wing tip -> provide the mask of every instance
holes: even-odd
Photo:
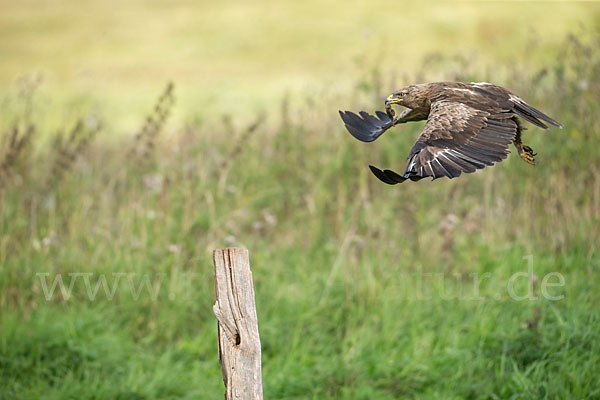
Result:
[[[360,110],[359,114],[349,111],[338,110],[339,114],[346,128],[353,137],[363,142],[371,142],[375,140],[379,137],[386,131],[393,126],[391,122],[385,122],[372,116],[366,112]]]
[[[372,165],[369,165],[369,169],[370,169],[373,175],[383,182],[390,185],[394,185],[398,183],[392,181],[387,177],[386,176],[382,170]]]
[[[393,171],[386,169],[387,170],[382,170],[372,165],[368,165],[371,171],[380,181],[390,185],[395,185],[402,182],[407,179],[398,174]]]

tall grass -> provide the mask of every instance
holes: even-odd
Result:
[[[3,143],[2,156],[12,179],[3,179],[0,194],[0,324],[0,396],[7,398],[105,398],[126,399],[213,398],[221,396],[222,384],[217,360],[211,249],[224,246],[245,246],[251,251],[263,352],[265,397],[272,398],[598,398],[600,391],[596,373],[600,367],[600,325],[598,279],[600,223],[600,160],[597,145],[600,139],[600,44],[596,36],[583,41],[570,36],[553,63],[542,67],[527,65],[527,60],[484,74],[467,62],[444,79],[485,80],[506,86],[562,123],[565,129],[546,132],[529,125],[524,141],[539,153],[535,169],[514,156],[495,167],[457,179],[384,186],[369,174],[367,163],[400,169],[423,124],[406,125],[369,146],[356,142],[343,130],[336,109],[377,109],[391,78],[372,71],[344,98],[309,99],[295,110],[285,104],[247,126],[226,116],[222,121],[190,122],[180,127],[165,125],[175,90],[170,85],[136,139],[124,138],[118,143],[92,138],[103,123],[75,123],[71,136],[22,152],[13,150],[37,137],[18,127]],[[529,259],[533,264],[535,300],[515,301],[506,290],[512,274],[527,270]],[[561,273],[566,285],[550,289],[552,296],[565,296],[555,302],[542,295],[542,281],[549,272]],[[457,59],[429,58],[418,78],[437,76]],[[66,286],[74,279],[70,297],[59,291],[46,295],[55,277],[61,276]],[[35,109],[29,122],[15,114],[14,124],[35,124]],[[104,292],[101,277],[116,288],[113,296]],[[526,281],[516,285],[519,294],[527,290]],[[152,163],[141,160],[151,151]],[[486,272],[490,278],[474,284]]]

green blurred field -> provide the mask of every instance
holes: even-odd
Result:
[[[218,360],[211,251],[217,247],[240,246],[250,250],[262,344],[265,399],[600,399],[600,318],[599,305],[600,171],[600,41],[596,3],[471,2],[423,5],[382,2],[310,2],[163,3],[157,2],[0,2],[0,269],[0,399],[221,399],[223,387]],[[405,125],[369,146],[351,139],[339,120],[337,109],[381,109],[381,97],[405,82],[441,79],[489,81],[504,85],[563,123],[565,129],[546,132],[529,125],[524,140],[538,152],[538,167],[529,167],[514,154],[499,165],[455,180],[424,181],[391,187],[379,183],[365,167],[370,163],[399,170],[423,123]],[[533,266],[535,299],[514,300],[508,288],[511,277]],[[564,286],[543,289],[544,278],[554,272],[564,277]],[[46,296],[56,276],[62,276],[69,297],[58,288]],[[174,82],[173,94],[158,100],[168,80]],[[528,291],[523,277],[514,286],[520,296]],[[102,276],[115,291],[109,296],[99,282]]]
[[[137,115],[141,114],[161,83],[171,80],[177,83],[179,103],[175,117],[183,121],[194,116],[220,114],[226,111],[248,118],[256,112],[269,110],[287,94],[299,101],[307,93],[318,96],[325,90],[343,96],[356,84],[357,76],[378,62],[383,73],[395,76],[395,82],[386,82],[386,93],[421,69],[423,57],[432,54],[465,54],[485,61],[484,65],[504,64],[527,54],[534,44],[541,49],[532,61],[546,62],[553,57],[555,43],[570,31],[579,31],[583,23],[589,28],[599,20],[600,7],[595,3],[561,2],[546,4],[531,2],[394,3],[387,1],[269,1],[233,2],[155,1],[15,1],[0,0],[0,88],[7,88],[20,74],[37,72],[43,75],[52,113],[62,113],[64,109],[100,108],[120,130],[136,129]],[[441,73],[432,79],[443,79]]]

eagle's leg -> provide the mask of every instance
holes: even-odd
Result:
[[[519,126],[517,130],[517,133],[513,143],[517,149],[521,158],[526,162],[531,165],[536,165],[535,159],[535,155],[537,155],[530,146],[523,145],[521,139],[521,132],[522,128]]]

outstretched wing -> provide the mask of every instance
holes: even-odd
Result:
[[[516,114],[525,120],[543,129],[548,129],[548,127],[544,122],[548,123],[556,127],[562,128],[561,124],[539,110],[526,103],[525,101],[506,89],[486,82],[481,82],[477,83],[472,83],[468,85],[467,93],[472,93],[471,97],[474,101],[477,97],[480,99],[486,99],[483,101],[493,102],[499,105],[500,104],[511,109]]]
[[[410,152],[408,166],[402,175],[390,170],[382,170],[370,165],[371,172],[382,181],[389,184],[397,184],[409,179],[414,181],[429,177],[436,179],[442,177],[454,178],[460,176],[462,172],[469,173],[501,161],[507,156],[509,144],[514,140],[518,127],[513,111],[495,102],[474,102],[470,104],[452,99],[439,99],[432,103],[429,116],[423,131]]]
[[[341,117],[348,131],[357,139],[364,142],[371,142],[375,140],[394,125],[391,120],[386,113],[380,111],[376,111],[377,118],[363,111],[358,114],[348,111],[343,112],[339,111]]]

